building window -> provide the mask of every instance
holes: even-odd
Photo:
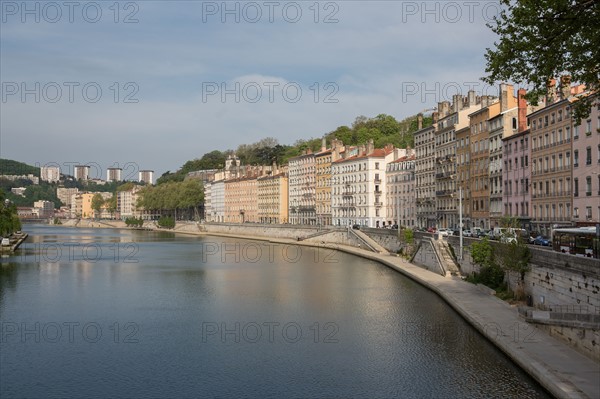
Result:
[[[592,180],[591,176],[587,176],[586,179],[586,196],[591,196],[592,194]]]
[[[379,162],[376,162],[375,165],[375,169],[378,170],[379,168]]]
[[[591,220],[592,218],[592,208],[591,206],[587,206],[586,209],[586,220]]]
[[[580,218],[579,217],[579,209],[578,207],[574,207],[573,213],[573,217],[576,219]]]
[[[592,163],[592,153],[591,146],[588,146],[586,149],[586,165],[591,165]]]
[[[579,196],[578,195],[578,178],[574,178],[574,187],[573,192],[575,197]]]
[[[578,167],[578,154],[579,156],[578,150],[574,150],[574,167]]]
[[[574,140],[577,140],[579,137],[579,125],[575,126],[574,127],[573,132],[573,136]]]

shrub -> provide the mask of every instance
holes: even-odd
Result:
[[[171,229],[175,227],[175,221],[173,217],[167,216],[161,216],[157,222],[159,227],[164,228]]]

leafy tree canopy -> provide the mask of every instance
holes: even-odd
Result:
[[[548,80],[563,75],[570,75],[573,82],[584,84],[591,94],[574,103],[575,117],[577,121],[588,116],[593,103],[598,100],[600,65],[600,2],[592,0],[500,0],[505,7],[489,26],[499,37],[499,41],[495,42],[493,49],[488,49],[485,55],[487,62],[485,82],[492,85],[499,81],[512,81],[518,84],[526,84],[532,87],[526,97],[532,104],[537,105],[539,99],[546,94]]]

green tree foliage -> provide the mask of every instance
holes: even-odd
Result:
[[[164,228],[171,229],[175,227],[175,220],[173,217],[167,216],[161,216],[158,221],[157,223],[159,227]]]
[[[519,273],[521,283],[523,283],[525,274],[530,268],[529,264],[531,257],[531,252],[529,248],[521,239],[507,243],[500,244],[501,248],[499,252],[498,261],[500,267],[507,272],[508,282],[508,286],[510,289],[510,272],[515,272]]]
[[[4,191],[0,189],[0,236],[7,236],[16,231],[21,230],[21,223],[18,217],[16,206],[12,203],[8,202],[9,203],[5,202],[6,197]]]
[[[204,199],[204,192],[202,183],[194,179],[190,179],[182,182],[170,182],[154,186],[146,186],[140,192],[140,196],[137,206],[148,210],[172,212],[176,219],[178,214],[187,213],[188,218],[192,216],[199,219],[198,208],[202,203]]]
[[[28,165],[24,163],[12,160],[6,159],[0,159],[0,175],[23,175],[32,174],[38,177],[40,176],[40,168]]]
[[[144,222],[144,220],[140,217],[141,218],[129,217],[125,219],[125,222],[128,227],[142,227]]]
[[[504,280],[504,272],[500,266],[496,262],[494,249],[488,239],[485,238],[477,242],[474,242],[470,247],[471,257],[473,263],[480,266],[480,270],[476,277],[474,282],[483,284],[491,288],[495,289],[501,286]]]
[[[518,84],[530,84],[532,88],[527,95],[527,99],[535,105],[546,93],[548,80],[566,74],[571,76],[572,81],[585,84],[591,94],[574,103],[575,117],[577,121],[588,116],[592,105],[598,100],[600,64],[600,2],[591,0],[501,0],[504,9],[490,26],[493,32],[499,35],[499,41],[494,43],[494,49],[488,49],[485,55],[487,62],[485,82],[492,85],[499,81],[513,81]]]
[[[101,194],[97,193],[92,197],[91,206],[91,207],[95,212],[99,213],[101,209],[101,208],[105,201]]]
[[[481,267],[493,265],[494,261],[494,250],[492,246],[487,237],[486,237],[481,240],[472,243],[470,247],[471,258],[473,263]]]

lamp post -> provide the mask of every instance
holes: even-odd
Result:
[[[462,205],[462,188],[463,187],[459,186],[459,239],[460,237],[459,242],[460,242],[459,247],[459,259],[463,261],[463,236]]]

